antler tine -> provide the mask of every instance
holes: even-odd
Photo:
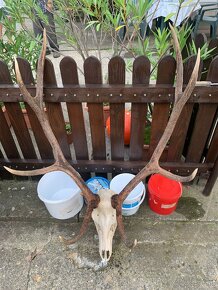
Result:
[[[79,174],[68,162],[65,158],[60,147],[58,142],[52,130],[48,119],[43,107],[43,82],[44,68],[46,49],[46,32],[44,29],[43,39],[43,43],[41,52],[40,57],[38,62],[37,75],[37,79],[36,96],[32,97],[28,91],[24,83],[20,72],[18,63],[15,58],[15,68],[17,80],[20,90],[23,96],[24,101],[27,102],[32,109],[35,113],[48,140],[52,148],[55,161],[55,163],[48,167],[35,170],[23,171],[15,170],[4,166],[5,169],[13,174],[23,176],[31,176],[44,174],[52,171],[59,170],[64,172],[68,174],[74,180],[81,190],[88,203],[94,201],[98,201],[98,197],[92,193]]]
[[[175,48],[177,61],[177,80],[175,92],[175,100],[173,109],[166,128],[159,142],[152,155],[151,159],[148,163],[129,183],[121,192],[119,195],[119,201],[117,205],[117,209],[121,206],[120,201],[123,202],[128,195],[140,181],[144,180],[148,176],[154,173],[160,173],[170,178],[175,179],[178,181],[185,182],[189,181],[193,179],[197,173],[197,168],[189,177],[184,177],[172,174],[163,169],[159,165],[159,160],[162,153],[164,149],[172,134],[178,119],[185,104],[188,100],[197,82],[200,63],[200,48],[198,51],[197,59],[191,77],[187,86],[182,93],[183,71],[183,66],[181,53],[178,40],[174,29],[171,25],[171,29],[173,38],[173,43]]]
[[[136,238],[133,242],[130,242],[127,238],[124,227],[123,223],[122,214],[118,214],[120,215],[117,215],[117,224],[118,230],[120,234],[121,239],[127,247],[131,249],[132,248],[134,248],[137,243],[137,242]]]
[[[176,82],[175,93],[175,101],[177,101],[182,94],[183,84],[183,63],[182,56],[178,39],[176,33],[175,29],[173,28],[171,24],[169,24],[171,31],[173,39],[174,47],[176,54],[177,72]]]
[[[22,78],[17,60],[15,58],[15,69],[17,81],[21,92],[23,96],[24,101],[28,103],[35,113],[47,138],[53,150],[54,157],[56,161],[65,161],[65,157],[64,157],[59,145],[53,132],[50,126],[46,113],[44,112],[43,105],[43,85],[44,65],[45,61],[46,41],[46,34],[44,29],[43,39],[43,43],[41,52],[40,57],[38,62],[37,75],[37,79],[36,96],[32,97],[30,93],[28,91],[24,83]]]
[[[91,219],[92,209],[93,211],[93,206],[88,205],[87,208],[83,221],[82,226],[81,225],[80,230],[77,236],[72,239],[68,240],[64,238],[61,236],[60,235],[60,240],[66,245],[70,245],[75,243],[86,233],[88,226],[89,223]]]
[[[6,166],[4,166],[5,169],[12,174],[20,176],[34,176],[46,174],[48,172],[54,171],[56,170],[60,170],[62,169],[54,164],[50,166],[47,166],[49,167],[33,170],[25,170],[27,171],[17,170],[13,169]]]
[[[44,27],[43,34],[43,40],[41,53],[38,61],[37,70],[37,80],[36,95],[35,100],[39,102],[40,107],[43,108],[43,90],[44,72],[44,68],[46,52],[46,45],[47,39],[46,34],[46,30]]]
[[[198,171],[198,169],[195,169],[192,173],[191,175],[187,176],[182,176],[174,174],[160,167],[159,166],[159,170],[160,171],[156,172],[162,175],[164,175],[164,176],[169,178],[183,183],[184,182],[189,182],[194,179]]]
[[[200,64],[200,48],[198,51],[196,62],[190,79],[186,88],[181,97],[176,100],[175,100],[172,112],[170,117],[166,128],[151,158],[151,161],[158,160],[159,160],[160,157],[164,149],[172,134],[175,127],[177,121],[181,113],[184,106],[188,100],[191,94],[195,87],[198,77],[199,68]]]

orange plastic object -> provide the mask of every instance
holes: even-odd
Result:
[[[131,112],[127,111],[125,113],[124,133],[124,143],[125,145],[129,145],[130,143],[131,124]],[[110,123],[110,118],[109,116],[106,122],[106,131],[108,135],[109,137],[110,135],[111,130]]]

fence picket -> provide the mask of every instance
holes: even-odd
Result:
[[[99,104],[89,103],[88,106],[89,117],[90,123],[92,143],[93,153],[93,159],[103,160],[106,159],[106,155],[105,132],[104,125],[103,108],[103,104]],[[102,84],[102,79],[101,64],[99,60],[95,57],[90,57],[85,60],[84,64],[85,82],[87,84]],[[96,98],[98,97],[96,93]]]
[[[46,107],[49,120],[53,131],[57,139],[65,157],[68,159],[71,159],[71,155],[66,133],[65,124],[62,108],[60,103],[50,103],[46,102]],[[47,59],[45,60],[44,77],[44,85],[50,85],[57,86],[55,74],[53,65],[51,61]]]
[[[198,33],[195,38],[194,41],[196,48],[196,49],[201,48],[202,48],[207,41],[207,38],[205,34],[203,33]]]
[[[9,159],[12,158],[19,158],[19,154],[13,138],[3,112],[1,108],[0,110],[0,141],[6,154]],[[1,153],[0,157],[3,158],[3,156]]]
[[[125,104],[122,104],[110,103],[110,121],[111,131],[110,135],[111,143],[111,156],[112,160],[123,160],[124,158],[124,120]],[[112,85],[125,84],[125,64],[124,60],[120,57],[118,56],[114,56],[109,62],[108,66],[108,70],[109,84]]]
[[[52,149],[47,139],[39,122],[37,117],[31,108],[26,102],[25,105],[28,117],[30,121],[31,127],[33,131],[40,155],[42,159],[52,159],[53,157]],[[30,85],[34,84],[34,80],[32,72],[30,65],[26,60],[19,57],[17,59],[22,78],[24,82],[26,85]]]
[[[168,155],[167,160],[173,162],[182,160],[181,159],[181,158],[183,151],[189,126],[192,114],[194,104],[186,104],[183,109],[181,114],[178,120],[172,135],[169,142]],[[184,65],[184,75],[183,84],[187,84],[189,80],[193,70],[195,64],[196,58],[196,56],[191,56],[189,58]]]
[[[217,38],[215,39],[211,39],[208,46],[208,50],[215,49],[212,52],[210,57],[203,61],[203,71],[201,76],[201,80],[204,81],[208,78],[207,77],[210,65],[214,57],[215,58],[218,54],[218,40]]]
[[[80,103],[75,103],[73,104],[67,103],[68,114],[72,132],[72,137],[75,150],[76,158],[79,160],[83,160],[88,159],[88,152],[86,135],[84,122],[82,104]],[[60,64],[60,68],[62,79],[63,85],[77,85],[79,84],[78,79],[77,66],[75,60],[70,57],[65,57],[61,60]]]
[[[218,114],[218,109],[217,107],[216,115],[214,119],[214,125],[212,126],[211,133],[212,134],[208,139],[209,142],[208,147],[206,158],[206,162],[215,162],[218,156]],[[211,81],[216,83],[218,80],[217,70],[218,68],[218,55],[212,62],[209,69],[207,80]]]
[[[168,103],[164,103],[162,104],[154,104],[152,116],[151,133],[151,137],[148,156],[149,160],[160,139],[166,127],[169,117],[170,108],[170,104]],[[175,59],[171,56],[165,56],[160,62],[158,66],[157,80],[157,84],[166,84],[173,85],[175,76],[176,64]],[[164,161],[166,158],[164,151],[161,158],[161,161]]]
[[[5,102],[4,104],[11,124],[13,128],[24,158],[28,158],[32,159],[36,158],[36,154],[30,137],[26,123],[19,103],[9,103]],[[3,84],[11,84],[13,83],[11,79],[10,74],[6,65],[2,62],[0,62],[0,83]],[[17,156],[17,151],[16,149],[13,151],[11,156]],[[13,145],[14,143],[11,138],[12,138],[9,132],[7,137],[9,137],[11,141]],[[5,148],[7,153],[7,148]],[[10,95],[7,97],[10,98]],[[3,121],[2,126],[4,122],[5,121]],[[10,156],[9,152],[8,153]]]
[[[213,104],[199,104],[199,108],[198,109],[194,126],[186,158],[186,162],[199,162],[202,160],[206,143],[208,139],[217,109],[217,105]],[[218,57],[216,57],[212,62],[210,66],[208,74],[207,79],[213,82],[217,82],[218,80],[217,74],[218,64]]]
[[[0,141],[6,154],[9,159],[12,158],[19,158],[19,154],[15,143],[11,133],[7,122],[4,114],[1,107],[0,112]],[[11,82],[10,74],[8,68],[4,62],[0,61],[0,84],[10,84]],[[3,154],[1,154],[0,157],[3,158]]]
[[[131,113],[131,125],[130,148],[130,160],[142,160],[144,153],[144,139],[146,122],[147,108],[147,104],[132,104]],[[134,85],[141,84],[149,85],[150,76],[150,62],[146,56],[140,56],[134,61],[133,66],[133,74],[132,81]]]
[[[206,162],[211,163],[215,162],[216,158],[217,160],[218,154],[218,149],[217,151],[218,145],[218,124],[217,124],[215,129],[214,134],[211,141],[207,154],[206,158]]]
[[[77,103],[67,103],[67,107],[71,129],[72,138],[74,146],[76,158],[78,160],[89,160],[88,154],[88,150],[86,134],[84,120],[82,103]],[[78,78],[77,65],[73,58],[69,57],[64,57],[60,63],[60,68],[63,86],[70,85],[78,85],[79,83]],[[82,177],[86,180],[92,176],[88,173],[81,173]]]

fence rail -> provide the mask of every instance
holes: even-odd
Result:
[[[176,66],[175,59],[171,56],[166,56],[158,63],[157,82],[154,86],[150,84],[150,63],[146,57],[140,56],[133,62],[132,84],[125,84],[125,61],[120,57],[115,57],[110,60],[108,66],[108,84],[102,84],[102,75],[101,64],[97,58],[90,57],[84,61],[84,69],[85,85],[80,85],[77,70],[76,62],[71,57],[64,57],[60,63],[61,78],[63,86],[57,86],[55,70],[50,60],[46,59],[44,74],[44,95],[45,109],[54,132],[59,142],[65,156],[77,170],[83,174],[84,178],[88,178],[91,172],[103,175],[110,173],[130,172],[137,173],[148,161],[164,131],[169,118],[174,98],[174,84],[176,73]],[[199,167],[199,174],[210,176],[204,193],[209,194],[217,177],[218,141],[218,127],[217,123],[218,115],[218,56],[211,60],[206,81],[198,83],[189,101],[184,108],[173,133],[161,157],[161,163],[167,170],[184,175],[190,173],[194,168]],[[21,103],[23,99],[18,87],[12,83],[8,67],[0,61],[0,100],[1,104],[0,117],[0,166],[2,177],[4,174],[3,165],[24,169],[37,168],[51,164],[53,160],[52,150],[32,109],[25,103],[27,118],[23,113]],[[26,60],[18,58],[21,72],[24,82],[31,94],[35,96],[35,88],[33,75],[30,66]],[[127,103],[131,111],[131,129],[129,146],[124,145],[124,126],[125,112]],[[186,62],[184,66],[184,86],[187,84],[193,69],[196,57],[192,56]],[[104,119],[104,106],[106,102],[109,106],[111,131],[109,137],[106,133]],[[70,132],[68,132],[66,124],[70,125]],[[200,69],[204,70],[203,62]],[[152,113],[148,109],[152,107]],[[83,103],[87,103],[86,108]]]

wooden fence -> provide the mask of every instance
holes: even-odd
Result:
[[[102,84],[102,78],[101,63],[94,57],[90,57],[84,61],[84,69],[85,85],[79,85],[76,61],[69,57],[64,57],[60,63],[60,68],[63,86],[57,86],[55,71],[51,62],[46,60],[44,75],[44,98],[46,110],[53,130],[59,142],[65,156],[78,171],[86,178],[90,177],[91,172],[103,175],[110,173],[115,174],[123,172],[137,173],[146,164],[166,127],[174,97],[174,84],[176,65],[174,58],[170,56],[165,57],[159,62],[156,85],[150,85],[150,61],[145,57],[141,56],[134,60],[131,85],[125,84],[125,61],[120,57],[115,57],[110,60],[108,66],[108,85]],[[217,177],[218,163],[218,127],[217,123],[218,113],[217,109],[218,99],[218,56],[211,62],[207,77],[208,83],[200,82],[196,87],[189,101],[184,108],[171,138],[161,157],[161,165],[165,168],[178,174],[185,175],[189,174],[198,166],[200,176],[205,175],[209,177],[204,193],[209,194]],[[2,108],[0,112],[0,173],[2,178],[6,172],[2,169],[4,165],[15,168],[24,169],[39,168],[53,163],[53,155],[49,144],[36,117],[29,106],[25,103],[28,119],[24,118],[20,104],[23,100],[18,87],[13,85],[7,66],[0,61],[0,100]],[[31,94],[35,96],[35,87],[32,72],[27,61],[18,58],[22,76]],[[131,133],[129,146],[124,146],[124,115],[126,103],[131,104]],[[105,131],[103,109],[105,103],[110,104],[111,132],[109,139]],[[184,68],[184,85],[188,83],[195,61],[196,57],[192,56],[186,62]],[[150,141],[146,143],[144,139],[145,131],[150,125]],[[66,114],[71,126],[71,134],[67,134],[66,125]],[[152,119],[148,117],[148,108],[151,104],[153,106]],[[63,103],[68,109],[63,113]],[[27,121],[29,121],[32,128],[28,129]],[[88,113],[85,108],[84,103],[87,103]],[[90,129],[90,135],[86,134]]]

